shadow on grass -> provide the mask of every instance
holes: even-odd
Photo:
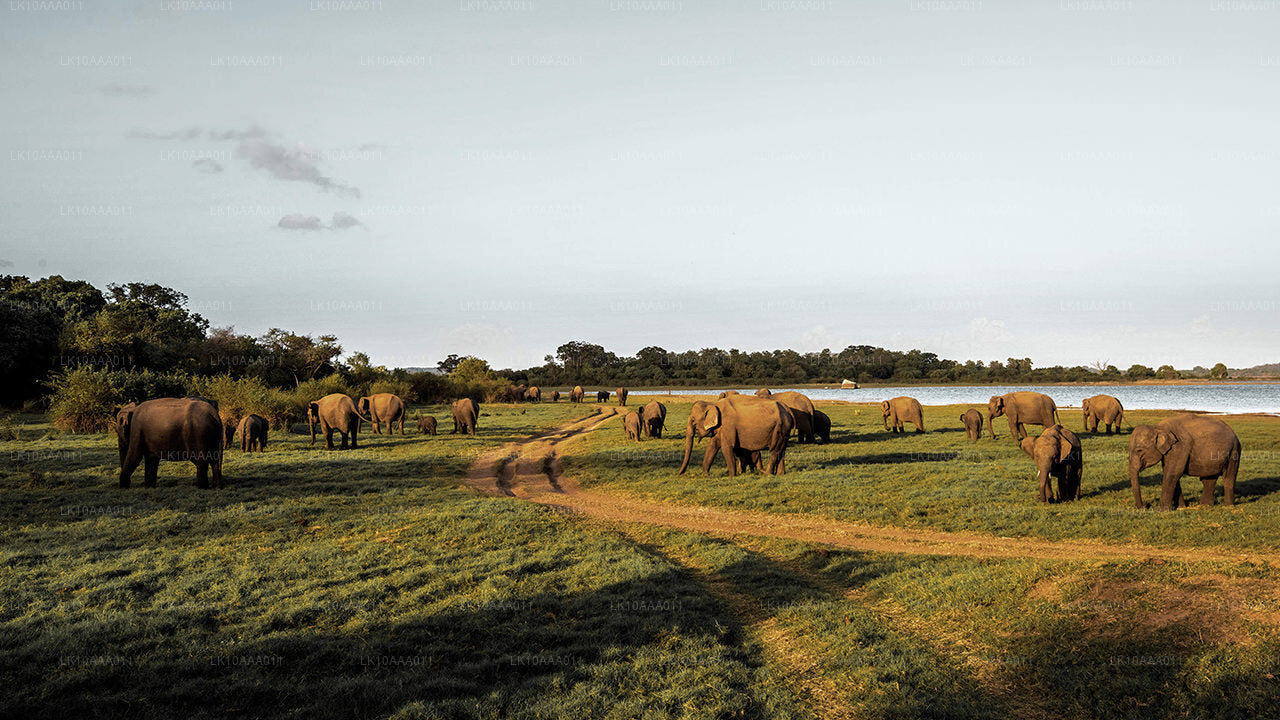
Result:
[[[756,690],[761,658],[743,642],[744,632],[684,571],[669,571],[583,593],[542,594],[422,612],[396,621],[379,620],[377,603],[346,602],[341,596],[317,605],[295,605],[248,620],[247,639],[230,639],[239,633],[218,633],[239,610],[228,606],[180,606],[73,627],[14,618],[5,622],[5,651],[0,670],[7,687],[0,709],[2,717],[203,717],[291,715],[320,718],[385,717],[410,704],[425,715],[450,717],[602,717],[609,714],[676,716],[685,703],[716,705],[722,716],[765,718],[771,701]]]
[[[957,451],[940,451],[938,452],[906,452],[888,453],[831,459],[819,459],[813,464],[819,468],[823,468],[866,465],[918,463],[923,462],[945,462],[957,459],[961,454]]]

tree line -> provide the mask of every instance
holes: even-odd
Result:
[[[104,291],[87,282],[54,276],[33,280],[23,276],[0,276],[0,371],[7,380],[0,387],[0,404],[52,403],[60,391],[67,406],[73,398],[98,398],[97,402],[141,400],[159,395],[185,394],[209,385],[200,379],[222,378],[222,388],[237,382],[260,396],[267,389],[298,394],[324,387],[364,392],[375,386],[398,392],[412,402],[439,402],[464,395],[491,402],[513,383],[546,386],[747,385],[856,382],[927,383],[1036,383],[1175,378],[1183,375],[1168,364],[1153,369],[1139,364],[1122,371],[1110,365],[1035,368],[1029,358],[960,362],[919,350],[899,351],[868,345],[850,345],[842,350],[802,353],[792,350],[748,351],[714,348],[676,352],[652,345],[626,357],[586,341],[565,342],[535,368],[494,370],[483,359],[451,355],[439,362],[435,372],[375,366],[364,352],[346,354],[336,335],[306,335],[275,327],[257,336],[238,333],[232,327],[216,328],[190,307],[186,295],[172,288],[146,283],[109,284]],[[1191,374],[1226,378],[1228,369],[1220,363],[1211,370],[1197,368]]]

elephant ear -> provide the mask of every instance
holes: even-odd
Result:
[[[1034,457],[1034,448],[1037,438],[1027,437],[1021,440],[1019,444],[1021,450],[1029,456]]]
[[[890,408],[890,404],[888,400],[884,400],[881,404],[882,411],[887,412]]]
[[[1058,462],[1065,462],[1074,450],[1074,448],[1068,439],[1059,433],[1058,440],[1058,447],[1059,451],[1058,458]]]
[[[1161,456],[1167,455],[1168,453],[1179,440],[1175,433],[1157,428],[1155,445],[1157,450]]]
[[[721,422],[721,412],[719,408],[714,405],[710,405],[707,409],[706,413],[703,418],[703,426],[704,432],[709,433],[720,426]]]
[[[117,410],[115,419],[117,431],[122,437],[127,437],[136,405],[136,403],[131,402]]]

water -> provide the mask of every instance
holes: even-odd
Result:
[[[1048,394],[1059,407],[1079,407],[1082,399],[1099,394],[1111,395],[1119,399],[1126,409],[1161,409],[1232,413],[1261,413],[1280,414],[1280,383],[1234,383],[1229,384],[1155,385],[1124,385],[1108,386],[1086,385],[1013,386],[988,385],[968,386],[943,386],[875,387],[852,390],[805,388],[771,388],[775,392],[794,389],[815,400],[838,400],[856,402],[876,402],[902,395],[914,397],[924,405],[967,404],[983,408],[991,396],[1016,391],[1034,391]],[[672,389],[672,395],[693,395],[718,394],[721,390]],[[733,387],[744,394],[753,394],[758,388]]]

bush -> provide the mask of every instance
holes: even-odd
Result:
[[[50,415],[54,426],[76,432],[101,432],[109,429],[114,421],[114,413],[121,405],[131,402],[138,403],[160,397],[181,397],[196,394],[193,378],[181,373],[162,373],[132,370],[112,371],[85,366],[78,366],[54,376],[49,383],[54,391],[50,400]]]
[[[335,373],[328,376],[302,382],[288,395],[296,418],[305,419],[308,403],[334,393],[353,395],[352,390],[340,374]]]
[[[398,396],[402,399],[407,401],[412,388],[411,383],[407,380],[382,379],[374,381],[369,385],[368,395],[373,395],[381,393],[391,393]]]
[[[422,372],[409,375],[409,389],[404,397],[406,402],[413,403],[433,404],[449,402],[454,396],[453,384],[448,377],[438,374]]]
[[[256,377],[249,377],[237,379],[225,374],[197,380],[194,384],[195,394],[217,401],[224,424],[235,425],[242,418],[250,414],[257,414],[268,420],[274,429],[279,429],[291,421],[303,419],[304,414],[298,414],[290,395],[278,389],[268,386]]]

